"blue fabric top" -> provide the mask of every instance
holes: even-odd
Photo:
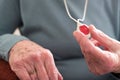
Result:
[[[63,0],[0,0],[0,56],[5,59],[8,60],[8,55],[9,51],[13,45],[17,42],[25,39],[29,39],[41,45],[46,48],[50,49],[52,52],[56,60],[60,60],[67,59],[83,57],[82,56],[79,46],[74,38],[72,34],[73,32],[76,28],[76,23],[69,18],[66,12],[64,5]],[[88,25],[92,24],[96,26],[97,28],[101,30],[109,36],[118,40],[120,39],[120,8],[119,3],[120,5],[120,0],[89,0],[88,5],[88,7],[85,21],[83,22]],[[71,14],[76,18],[81,18],[84,10],[84,6],[85,0],[68,0],[68,3]],[[20,29],[22,36],[16,36],[12,34],[17,27]]]

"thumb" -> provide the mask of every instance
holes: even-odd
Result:
[[[95,39],[96,40],[102,44],[100,45],[102,45],[110,50],[115,51],[116,51],[116,50],[118,46],[117,46],[119,42],[111,38],[107,35],[101,31],[95,28],[95,26],[91,25],[90,24],[89,30],[90,28],[91,37]],[[113,47],[113,45],[114,45],[114,46]]]

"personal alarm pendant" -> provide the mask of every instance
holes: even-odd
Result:
[[[83,22],[85,19],[87,10],[88,0],[85,1],[84,11],[83,14],[82,18],[76,19],[72,17],[70,13],[67,5],[67,1],[65,0],[64,1],[65,8],[67,13],[70,18],[71,19],[77,23],[77,30],[79,30],[83,33],[89,38],[90,38],[90,35],[88,26],[86,24],[80,23]]]

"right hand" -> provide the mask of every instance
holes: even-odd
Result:
[[[90,25],[89,28],[91,34],[91,38],[89,40],[81,31],[77,30],[73,32],[74,36],[78,42],[78,43],[80,46],[82,52],[85,58],[88,65],[89,70],[95,74],[97,75],[101,75],[113,72],[114,73],[120,73],[120,42],[110,37],[101,31],[96,28],[94,27],[96,26]],[[102,48],[102,49],[100,48],[101,46]]]
[[[14,71],[19,78],[21,80],[63,80],[62,76],[59,72],[55,65],[52,53],[47,49],[46,49],[31,41],[27,40],[24,40],[19,42],[14,45],[10,52],[9,61],[11,69]]]

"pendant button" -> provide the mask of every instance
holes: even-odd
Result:
[[[85,25],[81,25],[80,27],[79,25],[79,30],[85,34],[86,35],[90,34],[89,33],[89,30],[87,26]]]

